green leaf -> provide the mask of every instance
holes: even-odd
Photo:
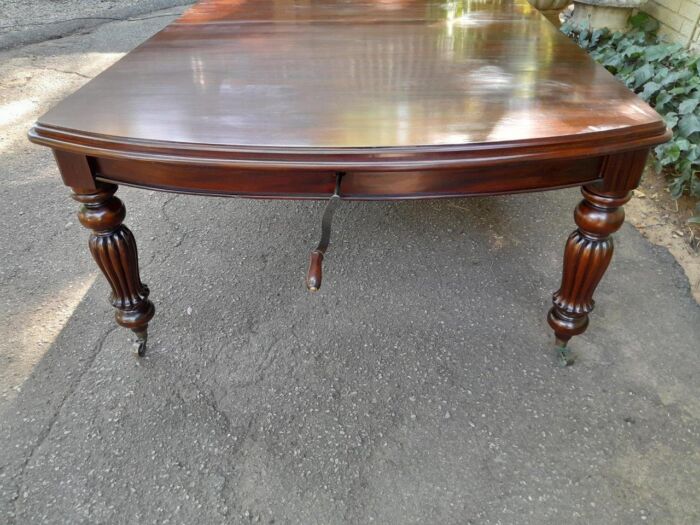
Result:
[[[658,82],[663,80],[667,77],[669,73],[669,69],[668,68],[664,66],[660,66],[656,71],[656,73],[654,77],[654,80]]]
[[[683,138],[679,138],[674,140],[674,143],[679,147],[680,151],[688,151],[691,145],[689,141],[687,139]]]
[[[613,70],[612,72],[615,73],[623,64],[623,59],[620,55],[614,54],[605,58],[601,57],[598,61],[610,71]]]
[[[677,143],[672,143],[667,147],[666,147],[660,160],[662,166],[667,166],[674,163],[679,159],[681,152],[680,148]]]
[[[591,46],[597,46],[600,42],[601,38],[604,38],[609,30],[605,29],[596,29],[591,35],[590,42]]]
[[[644,58],[648,61],[658,61],[662,60],[667,57],[673,53],[672,47],[665,44],[659,44],[651,46],[644,48]]]
[[[646,13],[641,11],[636,14],[630,17],[628,21],[631,26],[644,32],[653,32],[659,29],[659,24],[656,20]]]
[[[671,195],[672,199],[678,199],[683,195],[685,186],[685,180],[681,177],[677,177],[670,183],[669,188]]]
[[[649,101],[653,95],[654,95],[662,88],[661,84],[654,82],[650,81],[645,84],[641,96],[645,101]]]
[[[677,125],[679,118],[678,120],[678,115],[674,112],[669,112],[668,114],[662,115],[668,127],[673,128]]]
[[[636,70],[633,75],[634,81],[633,85],[635,89],[647,82],[653,77],[655,72],[653,66],[650,64],[645,64],[645,65]]]
[[[679,122],[678,125],[679,132],[685,137],[689,137],[693,134],[700,131],[700,118],[694,114],[685,115]]]
[[[673,71],[668,74],[664,79],[662,83],[666,86],[676,82],[684,80],[693,75],[689,70],[676,70],[678,71]]]
[[[678,113],[682,115],[686,115],[693,112],[700,102],[700,100],[694,98],[690,98],[685,100],[679,104],[678,109]]]
[[[623,50],[620,54],[624,57],[629,58],[634,58],[642,56],[644,52],[644,47],[636,45],[631,45]]]
[[[588,43],[589,31],[587,30],[582,30],[579,34],[578,38],[578,42],[581,47],[586,48]]]
[[[662,112],[664,107],[673,97],[666,91],[660,91],[656,97],[655,104],[657,111]]]
[[[683,94],[683,95],[687,94],[693,89],[695,89],[691,86],[679,86],[674,88],[669,91],[671,94],[676,95]]]
[[[690,182],[693,172],[692,168],[692,164],[687,158],[681,157],[677,163],[676,166],[677,171],[682,174],[684,180]]]
[[[690,185],[689,194],[694,197],[700,197],[700,176],[698,176],[698,172],[694,172],[692,176]],[[697,206],[696,209],[700,210]]]

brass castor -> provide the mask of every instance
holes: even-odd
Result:
[[[136,338],[133,344],[134,352],[138,357],[142,357],[146,354],[147,344],[148,335],[146,330],[141,331],[134,331]]]
[[[555,343],[555,347],[557,351],[559,365],[562,367],[566,367],[571,366],[574,364],[576,357],[574,353],[565,345],[568,343],[557,338]]]

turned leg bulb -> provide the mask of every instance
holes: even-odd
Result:
[[[594,308],[593,294],[604,274],[611,260],[613,253],[613,242],[611,234],[619,229],[624,221],[624,212],[622,205],[629,200],[629,192],[617,193],[606,193],[598,192],[590,187],[583,187],[582,191],[584,198],[576,208],[574,216],[578,229],[569,236],[566,244],[564,256],[564,267],[561,286],[553,295],[553,305],[548,316],[548,322],[554,331],[557,349],[561,364],[569,365],[573,363],[574,357],[566,345],[573,336],[583,333],[587,328],[589,321],[588,315]]]
[[[120,325],[130,329],[136,334],[137,355],[144,356],[146,348],[148,323],[154,317],[155,307],[148,298],[150,289],[140,280],[136,242],[132,233],[123,223],[126,213],[124,205],[114,194],[117,190],[117,185],[100,183],[96,191],[89,193],[75,192],[73,198],[82,204],[78,214],[81,224],[92,231],[88,242],[91,254],[112,288],[111,302],[115,309],[115,318]]]

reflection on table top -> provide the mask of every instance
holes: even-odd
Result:
[[[39,125],[77,131],[88,135],[144,141],[272,148],[379,148],[478,144],[496,142],[562,142],[583,134],[619,135],[621,130],[642,135],[663,135],[664,127],[659,116],[552,26],[524,0],[505,1],[337,0],[205,0],[41,118]]]

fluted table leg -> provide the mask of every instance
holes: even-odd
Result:
[[[138,355],[144,355],[146,348],[148,323],[153,318],[155,311],[153,303],[148,299],[149,288],[141,282],[139,273],[137,247],[132,232],[122,224],[126,214],[126,210],[121,200],[114,196],[118,186],[111,184],[99,183],[94,193],[74,193],[73,198],[82,204],[78,214],[81,224],[92,231],[89,240],[90,252],[112,288],[111,301],[116,310],[115,315],[118,324],[132,330],[136,335],[136,346]]]
[[[604,274],[611,260],[613,252],[613,241],[611,234],[618,230],[624,222],[624,210],[621,206],[631,198],[629,192],[618,194],[608,194],[598,193],[591,186],[581,188],[584,198],[577,207],[575,213],[575,221],[578,227],[569,237],[565,247],[562,283],[558,291],[553,294],[553,306],[549,313],[548,319],[550,326],[554,329],[557,345],[566,364],[570,364],[571,357],[566,349],[566,345],[570,338],[585,331],[589,323],[588,315],[594,308],[593,293]]]
[[[561,364],[573,364],[573,357],[566,345],[571,338],[584,332],[589,324],[588,314],[594,309],[593,295],[611,260],[613,253],[613,240],[611,235],[621,227],[624,221],[624,210],[622,206],[631,198],[631,190],[637,187],[643,172],[648,153],[647,147],[605,157],[600,168],[600,181],[582,187],[583,200],[577,206],[574,216],[578,229],[569,236],[565,247],[563,275],[560,288],[553,295],[553,306],[549,312],[548,321],[554,331]]]

